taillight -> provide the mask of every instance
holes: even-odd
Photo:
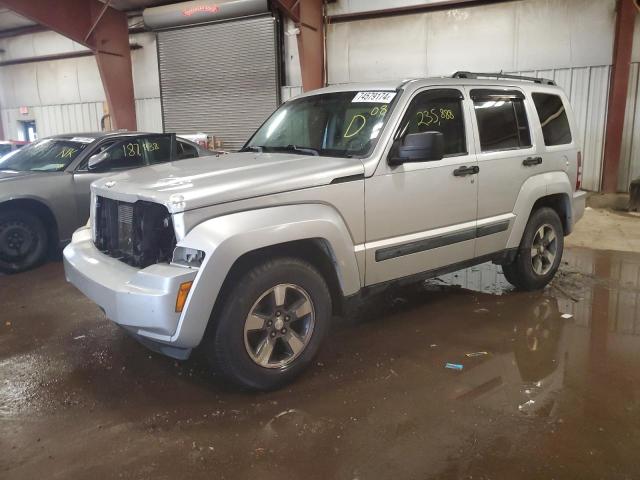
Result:
[[[582,160],[581,151],[577,151],[577,173],[576,178],[575,189],[578,190],[581,188],[582,176]]]

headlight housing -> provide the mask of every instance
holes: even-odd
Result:
[[[199,268],[202,264],[205,257],[205,252],[200,250],[184,247],[179,246],[174,249],[172,263],[175,264],[191,268]]]

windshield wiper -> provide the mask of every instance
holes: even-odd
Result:
[[[270,151],[281,151],[296,152],[316,156],[320,155],[318,150],[308,147],[300,147],[296,145],[290,144],[285,146],[247,146],[240,150],[241,152],[252,151],[262,153]]]
[[[264,147],[260,146],[245,146],[239,151],[242,152],[256,152],[261,153],[264,151]]]
[[[319,151],[315,149],[308,147],[300,147],[292,144],[288,144],[290,145],[279,147],[272,147],[279,149],[277,150],[292,151],[302,153],[315,156],[319,156]]]

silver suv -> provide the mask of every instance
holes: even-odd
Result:
[[[506,278],[520,290],[542,289],[553,277],[561,261],[564,239],[584,212],[585,194],[580,189],[580,156],[574,118],[565,93],[549,80],[492,75],[493,79],[479,79],[483,74],[460,72],[452,78],[417,79],[400,82],[333,86],[308,93],[284,103],[257,131],[240,152],[211,160],[200,159],[150,166],[93,183],[90,225],[77,231],[64,253],[66,278],[105,310],[107,316],[150,348],[183,360],[201,343],[215,368],[235,383],[255,389],[271,389],[288,382],[310,364],[328,332],[331,316],[393,282],[413,282],[489,260],[502,265]]]

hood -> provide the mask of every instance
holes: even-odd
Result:
[[[173,213],[254,197],[329,184],[335,179],[364,173],[364,167],[360,159],[327,157],[279,153],[257,153],[245,152],[216,156],[202,157],[135,169],[94,182],[91,190],[98,195],[130,202],[145,200],[163,204]]]

